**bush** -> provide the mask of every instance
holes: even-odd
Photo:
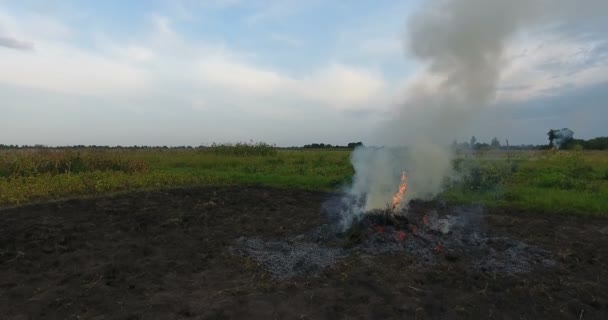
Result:
[[[503,161],[489,161],[473,160],[459,159],[454,162],[454,168],[457,173],[457,178],[453,181],[454,185],[458,185],[467,189],[476,190],[491,190],[495,189],[501,184],[505,182],[513,173],[517,171],[517,164]]]

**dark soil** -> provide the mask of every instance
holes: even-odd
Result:
[[[216,187],[133,193],[95,199],[72,200],[0,210],[0,319],[245,319],[388,318],[443,319],[460,318],[503,319],[608,319],[608,219],[573,217],[501,210],[487,211],[478,223],[482,229],[500,237],[506,237],[548,250],[557,263],[553,266],[520,273],[486,272],[471,267],[470,261],[446,254],[435,263],[421,268],[416,255],[407,251],[375,256],[362,252],[341,257],[331,265],[314,274],[277,280],[256,260],[235,253],[233,249],[240,239],[281,240],[303,234],[327,222],[321,211],[322,203],[329,198],[328,194],[302,191],[247,187]]]

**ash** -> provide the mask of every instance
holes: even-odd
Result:
[[[277,280],[285,280],[293,277],[315,275],[335,263],[338,259],[352,255],[408,255],[414,257],[414,265],[422,270],[437,263],[464,263],[467,269],[478,272],[514,274],[530,272],[538,268],[554,267],[556,263],[549,251],[508,237],[493,235],[483,229],[483,208],[476,206],[445,208],[441,210],[411,210],[393,215],[389,215],[381,211],[365,213],[348,231],[341,230],[339,224],[331,223],[320,226],[300,235],[281,240],[265,241],[255,238],[239,238],[233,248],[237,253],[251,258],[260,264]],[[329,215],[329,221],[332,222],[331,209],[325,208],[324,212]]]
[[[320,272],[325,268],[335,263],[338,258],[344,256],[344,250],[337,248],[333,248],[323,247],[315,243],[305,242],[271,241],[263,241],[259,239],[253,239],[241,238],[237,240],[238,251],[249,256],[261,264],[278,280],[283,280],[291,278],[295,276],[303,276]]]

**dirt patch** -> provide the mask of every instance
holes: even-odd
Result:
[[[81,319],[290,318],[523,318],[608,319],[608,239],[606,219],[566,217],[500,210],[485,213],[475,225],[498,239],[510,239],[513,243],[493,243],[494,247],[514,248],[520,243],[549,252],[557,264],[549,267],[534,267],[515,273],[472,267],[470,259],[442,255],[435,263],[422,266],[415,252],[397,251],[387,254],[375,254],[363,251],[345,255],[337,251],[328,256],[319,254],[318,248],[311,244],[300,248],[303,254],[293,269],[303,271],[280,281],[258,260],[235,253],[231,248],[248,238],[251,250],[261,250],[274,242],[280,249],[286,238],[302,242],[300,237],[328,222],[321,209],[329,194],[265,188],[218,187],[212,188],[178,189],[162,192],[133,193],[98,199],[74,200],[2,210],[0,222],[0,319],[56,318]]]

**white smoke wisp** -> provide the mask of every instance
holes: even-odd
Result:
[[[362,214],[369,210],[386,208],[397,189],[401,172],[406,170],[409,184],[404,203],[413,198],[429,199],[441,192],[444,179],[450,175],[453,156],[449,146],[455,136],[462,136],[473,121],[475,113],[494,102],[501,73],[506,66],[505,52],[510,40],[521,29],[557,20],[584,19],[595,11],[590,8],[579,11],[587,14],[571,15],[572,4],[565,0],[438,0],[425,2],[426,6],[408,20],[406,47],[409,53],[419,61],[423,67],[407,86],[404,100],[396,111],[393,119],[383,124],[374,139],[384,146],[408,146],[399,148],[357,148],[350,159],[356,172],[351,186],[346,192],[344,203],[348,209],[341,213],[344,228],[348,226]],[[590,0],[589,4],[606,8],[605,2]]]

